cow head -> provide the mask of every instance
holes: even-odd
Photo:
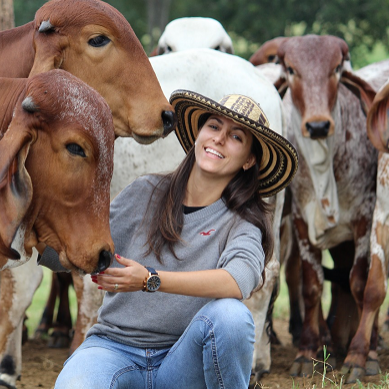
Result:
[[[233,54],[234,51],[232,41],[230,37],[219,21],[212,18],[196,17],[185,17],[176,19],[170,22],[166,27],[158,42],[156,53],[158,55],[181,51],[189,49],[205,48],[214,49],[223,52]]]
[[[309,137],[313,139],[322,139],[334,134],[335,127],[332,112],[336,103],[339,84],[341,82],[345,85],[360,98],[363,108],[367,110],[375,94],[373,89],[364,81],[348,70],[343,69],[346,61],[349,70],[349,50],[345,41],[334,36],[324,36],[309,35],[285,39],[280,45],[277,52],[278,57],[283,69],[283,74],[275,84],[282,96],[288,87],[290,88],[293,104],[301,116],[301,130],[304,137]]]
[[[54,70],[30,78],[26,84],[25,94],[19,98],[10,126],[0,142],[0,261],[3,268],[21,265],[20,261],[9,260],[4,266],[4,257],[14,259],[21,253],[28,260],[34,246],[40,243],[47,244],[58,252],[61,264],[68,269],[78,269],[88,273],[102,270],[110,265],[114,249],[109,226],[109,208],[110,202],[109,187],[113,169],[113,155],[114,133],[111,113],[104,99],[91,88],[70,74],[61,70]],[[20,247],[15,247],[17,235],[23,234]]]
[[[99,0],[53,0],[46,3],[37,11],[34,22],[35,33],[33,42],[36,54],[30,76],[56,68],[67,70],[94,88],[104,97],[111,109],[114,118],[115,132],[117,136],[133,136],[139,143],[149,143],[173,130],[176,124],[175,113],[163,94],[155,74],[141,45],[131,27],[123,15],[110,5]]]
[[[386,82],[380,89],[374,99],[371,107],[368,113],[367,120],[367,132],[368,136],[374,147],[378,149],[379,151],[389,153],[389,122],[388,118],[389,114],[389,82]]]

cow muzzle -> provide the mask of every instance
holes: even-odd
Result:
[[[107,269],[111,264],[113,260],[113,256],[111,252],[106,250],[102,250],[99,255],[98,267],[95,273],[101,272]]]
[[[163,126],[164,130],[163,133],[163,137],[166,137],[171,132],[174,130],[177,124],[177,117],[174,111],[163,111],[161,117],[162,115]]]
[[[317,121],[307,122],[306,124],[306,128],[309,134],[311,139],[315,139],[326,138],[328,135],[330,128],[330,121],[326,120],[328,121]]]

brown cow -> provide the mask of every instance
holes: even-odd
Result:
[[[36,13],[34,21],[20,27],[0,32],[0,77],[25,77],[56,68],[64,69],[78,77],[98,91],[106,100],[112,111],[116,136],[133,136],[139,143],[149,143],[162,136],[166,136],[175,127],[175,115],[163,93],[146,54],[128,22],[121,13],[108,4],[99,0],[51,0],[43,5]]]
[[[368,84],[354,74],[343,69],[344,62],[348,60],[348,46],[343,40],[335,37],[309,35],[289,38],[280,45],[277,53],[285,75],[278,83],[280,90],[290,89],[290,96],[284,96],[293,100],[288,122],[288,137],[298,148],[301,161],[299,171],[291,185],[293,219],[298,238],[299,249],[302,261],[302,277],[305,314],[298,355],[291,369],[291,375],[307,375],[312,373],[312,361],[321,345],[329,339],[329,334],[322,319],[320,325],[323,331],[319,331],[319,320],[321,316],[320,302],[323,283],[323,271],[321,265],[321,250],[330,249],[336,268],[349,261],[353,263],[350,275],[350,288],[357,305],[362,306],[363,292],[367,276],[370,231],[375,200],[375,174],[377,163],[377,154],[366,136],[366,122],[361,103],[366,110],[374,97],[375,92]],[[353,381],[361,376],[356,368],[352,370],[347,382]],[[334,346],[347,349],[348,343]],[[345,85],[360,96],[359,100]],[[350,245],[352,250],[339,250]],[[341,339],[347,343],[350,335]]]
[[[69,269],[76,269],[83,274],[103,270],[110,265],[114,249],[109,226],[110,185],[113,169],[113,149],[115,136],[111,112],[106,102],[96,91],[74,76],[62,70],[53,70],[27,79],[12,79],[0,78],[1,113],[0,142],[0,261],[2,266],[0,291],[0,384],[12,389],[21,369],[21,328],[25,310],[31,302],[33,294],[41,279],[42,269],[36,265],[36,247],[40,242],[53,247],[58,252],[61,265]]]
[[[369,111],[367,119],[367,129],[369,138],[375,147],[379,150],[377,180],[377,196],[373,216],[373,221],[370,239],[370,250],[371,260],[369,264],[369,272],[363,298],[363,302],[360,306],[361,316],[358,329],[349,347],[349,352],[344,364],[345,370],[352,367],[362,375],[366,370],[366,374],[378,374],[379,370],[378,358],[376,350],[379,310],[386,296],[389,255],[389,151],[388,143],[389,139],[388,123],[389,93],[389,82],[387,82],[378,92]],[[382,68],[381,64],[375,65]]]

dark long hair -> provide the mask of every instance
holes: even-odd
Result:
[[[145,217],[149,222],[148,229],[147,250],[145,256],[153,252],[159,261],[162,262],[162,249],[166,244],[175,257],[179,260],[174,249],[174,245],[181,240],[181,235],[184,217],[182,207],[186,192],[187,183],[195,161],[195,152],[193,146],[183,161],[174,172],[164,175],[152,194],[146,214],[149,214],[151,201],[155,205],[152,218]],[[255,165],[245,171],[241,169],[225,188],[222,194],[222,198],[228,208],[247,221],[258,227],[262,233],[262,245],[265,255],[265,266],[273,255],[274,239],[272,225],[273,206],[265,202],[259,195],[259,182],[258,178],[260,162],[258,156],[262,155],[261,147],[258,141],[253,137],[252,152],[257,156]],[[263,271],[263,282],[265,279],[265,272]]]

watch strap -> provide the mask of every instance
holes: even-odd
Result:
[[[158,274],[155,269],[151,267],[145,266],[145,267],[149,272],[150,273],[152,274],[150,275],[158,275]]]

